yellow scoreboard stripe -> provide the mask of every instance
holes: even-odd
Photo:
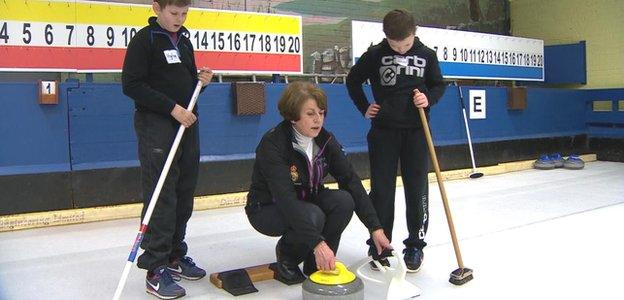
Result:
[[[12,20],[32,22],[42,22],[76,24],[88,24],[121,25],[139,27],[146,25],[148,17],[155,15],[150,6],[146,5],[132,5],[112,3],[98,3],[62,1],[63,2],[51,1],[6,0],[0,2],[0,20]],[[185,26],[196,30],[230,31],[241,32],[254,32],[295,35],[301,35],[301,18],[296,16],[235,12],[199,9],[190,9]]]
[[[256,32],[295,35],[301,34],[301,22],[300,17],[292,16],[246,13],[238,13],[225,11],[203,10],[192,10],[189,14],[185,26],[189,28],[208,30],[220,30],[244,32]]]
[[[32,22],[66,23],[71,24],[75,23],[76,10],[74,2],[35,1],[6,0],[8,1],[0,1],[0,20],[12,20]]]
[[[120,25],[138,27],[146,26],[148,18],[155,15],[151,7],[147,5],[129,5],[110,3],[99,3],[77,2],[76,5],[76,23],[81,24],[114,25]]]

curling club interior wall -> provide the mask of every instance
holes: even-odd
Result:
[[[140,198],[135,134],[132,126],[133,102],[122,94],[120,83],[89,83],[74,81],[60,84],[60,100],[58,105],[38,105],[36,82],[16,83],[0,83],[0,142],[0,215],[18,213],[138,202]],[[588,90],[527,88],[527,108],[520,110],[510,110],[507,106],[507,87],[463,87],[466,98],[470,89],[486,89],[487,119],[469,121],[478,165],[490,165],[507,161],[530,159],[543,152],[582,153],[595,152],[624,140],[624,104],[617,99],[624,99],[624,89]],[[266,83],[266,113],[258,116],[235,116],[230,83],[212,83],[199,98],[200,131],[202,164],[197,194],[202,195],[247,190],[249,183],[255,148],[262,135],[281,120],[276,105],[285,83]],[[334,133],[345,148],[361,176],[367,178],[366,134],[369,124],[355,109],[343,84],[321,84],[329,99],[329,110],[325,127]],[[456,88],[449,85],[443,99],[432,110],[431,125],[442,169],[466,168],[470,165],[466,136]],[[613,100],[614,110],[610,112],[592,112],[592,100]],[[609,154],[617,160],[622,158],[622,153]]]

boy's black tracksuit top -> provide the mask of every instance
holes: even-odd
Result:
[[[361,113],[365,114],[370,104],[365,95],[361,85],[369,78],[374,99],[381,107],[376,117],[372,119],[372,125],[384,128],[420,128],[422,124],[417,109],[413,103],[414,89],[418,89],[428,97],[429,106],[433,106],[443,95],[445,87],[436,54],[433,50],[427,47],[415,36],[414,46],[402,55],[394,51],[385,39],[377,45],[371,46],[351,69],[347,78],[347,88],[350,96]]]
[[[284,121],[264,135],[256,150],[256,156],[252,176],[252,181],[247,198],[246,210],[249,214],[255,209],[262,206],[275,204],[282,213],[287,224],[297,223],[306,213],[299,211],[290,205],[294,201],[307,201],[314,203],[319,190],[324,189],[323,180],[329,172],[336,180],[340,188],[350,193],[354,201],[356,214],[368,229],[372,231],[381,228],[381,226],[371,202],[358,177],[344,153],[342,147],[331,133],[323,129],[313,141],[319,149],[311,163],[307,158],[306,154],[292,146],[295,141],[292,126],[289,121]],[[316,228],[305,228],[312,234]]]
[[[170,33],[158,25],[154,16],[148,19],[149,25],[139,30],[129,44],[124,63],[122,77],[123,93],[135,100],[136,111],[149,111],[169,115],[177,103],[186,109],[189,103],[198,79],[192,43],[188,40],[189,31],[183,27],[177,32],[177,40],[173,39]],[[175,58],[170,55],[175,52],[181,63],[177,63]]]

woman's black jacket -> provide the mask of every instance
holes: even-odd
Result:
[[[335,178],[340,189],[347,191],[353,197],[354,205],[354,210],[358,217],[371,232],[377,229],[382,228],[371,201],[361,183],[360,179],[353,169],[342,148],[334,136],[323,128],[317,137],[313,139],[314,143],[314,157],[311,163],[306,155],[296,144],[291,123],[287,121],[283,121],[264,135],[256,149],[256,156],[252,176],[252,183],[247,198],[246,210],[248,214],[252,213],[263,206],[275,204],[289,226],[305,235],[313,237],[309,245],[315,245],[323,239],[312,224],[306,224],[305,212],[298,211],[297,206],[291,205],[297,201],[307,201],[313,203],[320,190],[324,189],[323,180],[329,173]]]

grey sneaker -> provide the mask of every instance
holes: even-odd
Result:
[[[170,263],[167,268],[171,273],[174,277],[177,276],[189,280],[197,280],[202,278],[206,275],[206,271],[201,268],[196,266],[196,265],[190,257],[186,256],[176,260]]]
[[[567,169],[571,169],[576,170],[585,168],[584,167],[584,161],[577,155],[571,155],[563,162],[563,167]]]
[[[550,170],[555,168],[555,164],[548,155],[541,155],[539,159],[537,159],[534,163],[534,167],[535,169],[546,170]]]

